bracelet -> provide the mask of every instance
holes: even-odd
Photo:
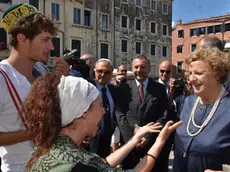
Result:
[[[147,152],[146,156],[149,156],[156,161],[158,159],[156,157],[148,153]]]

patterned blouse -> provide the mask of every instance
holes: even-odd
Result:
[[[65,135],[60,134],[55,144],[54,144],[49,152],[39,158],[33,165],[30,171],[33,172],[75,172],[79,171],[102,172],[132,172],[135,170],[127,170],[125,171],[121,169],[112,167],[101,159],[98,155],[89,152],[83,149],[79,148],[77,148],[73,141],[67,136]]]

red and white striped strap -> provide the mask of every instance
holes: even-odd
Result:
[[[22,123],[23,123],[25,128],[28,129],[28,127],[24,118],[20,109],[20,108],[22,105],[22,101],[17,91],[12,82],[4,70],[0,68],[0,72],[4,78],[9,92],[15,106],[21,119]]]

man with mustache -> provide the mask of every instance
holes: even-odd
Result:
[[[135,126],[142,126],[150,122],[160,122],[164,123],[166,119],[165,113],[168,107],[167,100],[168,102],[165,87],[161,84],[148,77],[150,70],[150,62],[148,58],[144,55],[140,55],[133,58],[132,65],[132,70],[135,76],[135,80],[129,81],[125,83],[121,83],[118,89],[116,100],[116,115],[118,124],[122,137],[121,143],[125,145],[135,132]],[[126,159],[122,165],[123,169],[132,169],[145,155],[150,146],[154,143],[157,135],[155,134],[151,134],[145,138],[137,145],[135,149]],[[151,171],[158,172],[164,172],[168,171],[167,163],[169,158],[161,155],[157,161],[155,166]]]

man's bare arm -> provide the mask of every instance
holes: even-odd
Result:
[[[31,140],[35,137],[32,134],[27,131],[23,130],[25,131],[6,132],[0,132],[0,146],[6,146],[19,143],[30,140]]]

